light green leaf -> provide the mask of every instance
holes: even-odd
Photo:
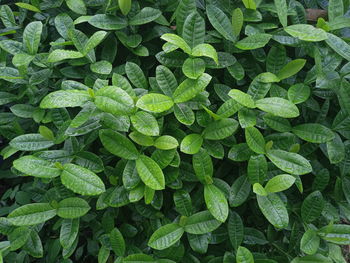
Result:
[[[119,30],[125,28],[127,25],[127,21],[123,18],[116,16],[109,15],[103,14],[97,14],[93,16],[88,20],[88,22],[89,24],[100,29],[107,30]]]
[[[63,171],[61,175],[61,181],[64,186],[76,193],[83,195],[98,195],[105,192],[105,187],[103,181],[94,173],[87,169],[74,164],[64,164],[63,167]]]
[[[298,154],[284,151],[282,150],[270,150],[268,151],[267,152],[267,157],[280,169],[285,172],[296,175],[301,175],[306,174],[311,172],[312,170],[311,164],[302,156]]]
[[[199,151],[201,147],[203,142],[203,138],[201,135],[197,134],[190,134],[183,138],[182,142],[181,140],[180,148],[181,152],[183,152],[187,154],[195,154]]]
[[[304,66],[306,62],[306,60],[304,59],[297,59],[291,61],[281,69],[279,71],[277,74],[277,77],[281,80],[288,78],[298,73]]]
[[[203,136],[205,139],[212,140],[220,140],[228,137],[232,135],[238,128],[238,122],[234,119],[228,118],[225,118],[212,122],[205,128],[203,132]]]
[[[328,39],[326,39],[326,42],[334,51],[347,60],[350,61],[350,45],[342,39],[337,36],[333,34],[327,33]]]
[[[309,255],[312,255],[316,253],[319,247],[320,243],[320,239],[317,235],[317,233],[315,230],[309,229],[303,235],[300,242],[300,250]]]
[[[263,196],[267,196],[268,194],[268,193],[263,186],[259,183],[254,183],[253,186],[253,192],[258,195]]]
[[[159,137],[155,140],[154,145],[155,147],[162,150],[168,150],[177,148],[179,145],[177,139],[171,136],[167,135],[164,135]]]
[[[29,10],[35,12],[39,13],[42,11],[35,6],[27,3],[22,2],[18,2],[14,4],[21,8]]]
[[[334,133],[335,136],[333,140],[329,141],[326,143],[327,147],[327,152],[330,163],[334,164],[339,163],[345,158],[345,147],[340,136],[336,133]]]
[[[118,5],[120,9],[120,10],[125,17],[129,12],[130,12],[132,4],[132,0],[118,0]]]
[[[145,23],[149,23],[155,20],[160,17],[162,13],[161,12],[160,10],[149,7],[144,7],[143,9],[129,20],[129,25],[134,25],[132,26],[147,24]]]
[[[251,185],[247,177],[248,176],[239,176],[234,182],[231,187],[231,190],[229,202],[231,207],[237,207],[243,204],[247,199],[250,193],[251,189]]]
[[[274,226],[277,228],[285,228],[288,226],[289,220],[288,212],[283,202],[277,194],[272,193],[267,196],[263,196],[257,195],[257,199],[259,207],[261,211],[264,215],[267,220]]]
[[[61,170],[57,168],[51,163],[43,159],[30,155],[26,156],[21,157],[13,162],[13,166],[22,173],[36,177],[43,178],[52,178],[57,177],[61,174]]]
[[[256,108],[255,103],[251,96],[252,95],[247,94],[244,92],[240,90],[236,89],[232,89],[228,94],[229,96],[242,105],[248,108]]]
[[[205,69],[205,61],[199,58],[189,58],[187,59],[186,59],[182,67],[182,70],[185,76],[191,79],[196,79],[202,75],[204,73]]]
[[[134,109],[134,102],[131,96],[127,92],[122,89],[115,86],[107,86],[98,90],[95,94],[95,104],[100,110],[117,115],[128,115],[132,113]]]
[[[242,0],[243,4],[244,4],[245,8],[253,10],[256,10],[256,5],[255,0]]]
[[[219,64],[218,59],[218,55],[215,49],[212,45],[208,44],[200,44],[196,46],[192,49],[192,56],[203,56],[208,57],[213,59],[217,65]]]
[[[59,108],[72,107],[76,107],[84,105],[85,103],[91,99],[91,98],[87,91],[77,90],[58,90],[60,91],[55,91],[50,93],[44,97],[40,104],[40,107],[46,109]]]
[[[235,44],[236,47],[242,50],[251,50],[261,48],[265,46],[270,40],[272,37],[272,35],[263,33],[259,33],[257,34],[251,35],[239,41]]]
[[[191,125],[193,124],[195,120],[195,116],[193,111],[187,104],[183,103],[179,104],[175,104],[174,107],[174,114],[177,120],[181,123],[185,125]]]
[[[34,55],[37,53],[39,47],[41,36],[43,26],[41,22],[40,21],[36,21],[28,24],[25,28],[23,34],[23,44],[26,50],[29,54]]]
[[[174,92],[173,97],[175,103],[178,103],[185,102],[192,99],[197,96],[200,92],[204,91],[207,85],[208,85],[212,78],[211,76],[205,73],[203,73],[199,78],[195,80],[191,79],[187,79],[180,84]]]
[[[213,231],[218,228],[221,224],[221,222],[217,220],[213,217],[209,211],[203,211],[195,214],[187,218],[185,222],[184,228],[185,232],[198,235],[208,233]]]
[[[288,90],[288,98],[292,103],[297,104],[304,102],[309,98],[311,93],[311,89],[306,85],[302,83],[298,83],[291,86]]]
[[[274,0],[274,2],[277,12],[279,20],[283,27],[286,27],[288,22],[287,18],[288,12],[288,8],[286,0]]]
[[[271,98],[266,98],[258,100],[255,103],[256,107],[263,111],[270,113],[276,116],[279,116],[285,118],[294,118],[300,115],[298,108],[295,105],[289,101],[282,98],[276,97],[269,97]]]
[[[47,59],[48,62],[52,63],[59,62],[66,59],[75,59],[84,57],[85,56],[81,53],[80,52],[71,50],[56,49],[50,53]]]
[[[263,136],[257,128],[253,127],[249,127],[245,128],[245,135],[246,141],[250,149],[259,154],[264,154],[265,152],[265,141]]]
[[[125,71],[129,80],[133,83],[132,84],[138,88],[147,89],[148,87],[148,82],[140,66],[135,63],[131,62],[127,62],[125,65]]]
[[[224,38],[233,42],[234,42],[236,38],[235,37],[232,30],[232,27],[231,23],[229,19],[223,11],[217,7],[211,4],[210,4],[206,6],[207,17],[212,25]]]
[[[133,126],[137,131],[145,135],[152,136],[158,136],[160,131],[159,130],[158,122],[157,121],[155,117],[149,113],[140,111],[136,113],[136,114],[131,116],[130,119]]]
[[[138,159],[139,155],[138,151],[134,145],[128,138],[121,134],[115,131],[111,130],[100,130],[99,132],[99,136],[101,141],[103,145],[108,151],[117,156],[128,160],[134,160]]]
[[[204,186],[204,197],[206,205],[211,214],[218,220],[222,222],[225,222],[228,216],[228,214],[229,210],[227,201],[225,196],[223,192],[213,184],[208,184]]]
[[[291,263],[311,263],[315,262],[320,263],[332,263],[333,261],[328,257],[324,256],[321,254],[317,254],[313,255],[308,255],[301,257],[297,257],[292,260]]]
[[[144,183],[146,185],[152,189],[157,190],[161,190],[165,188],[165,181],[163,172],[157,163],[152,159],[144,155],[140,155],[138,159],[136,161],[136,168],[139,175],[141,179]]]
[[[330,225],[320,228],[317,233],[320,237],[325,240],[332,243],[340,245],[349,245],[350,243],[350,227],[349,225],[341,224],[332,224],[334,225]]]
[[[67,0],[65,1],[68,7],[74,12],[81,15],[85,15],[87,12],[86,6],[84,2],[84,0]]]
[[[315,143],[324,143],[333,140],[335,136],[333,132],[328,128],[320,124],[316,123],[308,123],[306,124],[301,124],[294,127],[293,126],[292,132],[300,138],[308,142]]]
[[[269,180],[265,186],[265,190],[268,192],[272,193],[279,192],[286,190],[292,186],[296,180],[295,177],[288,174],[283,174],[275,176]]]
[[[162,39],[183,50],[185,53],[190,54],[191,54],[191,49],[189,45],[188,45],[184,39],[177,35],[176,34],[166,33],[161,36],[161,40]]]
[[[56,210],[47,203],[33,203],[31,204],[27,204],[16,209],[9,214],[7,218],[10,223],[16,226],[21,226],[34,225],[42,223],[56,216]]]
[[[287,33],[294,37],[304,41],[316,42],[325,40],[328,38],[327,34],[324,30],[319,28],[315,28],[314,26],[306,24],[295,24],[297,25],[292,25],[285,28],[284,29]]]
[[[236,259],[236,263],[254,263],[254,259],[253,255],[247,248],[240,246],[239,246],[237,250]]]
[[[329,0],[328,5],[328,17],[330,22],[333,22],[336,18],[341,17],[344,15],[344,6],[343,0]]]
[[[52,141],[45,138],[42,135],[38,134],[25,134],[16,137],[10,141],[9,145],[14,148],[18,150],[25,151],[32,151],[43,150],[48,148],[54,145]]]
[[[184,232],[184,229],[180,225],[173,223],[162,226],[153,233],[148,242],[148,245],[153,248],[158,250],[162,250],[167,248],[175,244],[182,236]]]
[[[58,204],[57,211],[57,215],[62,218],[71,219],[82,217],[84,215],[90,210],[90,206],[89,205],[84,199],[76,197],[70,197],[72,198],[68,198],[61,200]]]
[[[233,10],[232,15],[232,22],[233,32],[236,37],[238,37],[239,36],[243,25],[244,17],[242,10],[239,8],[237,8]]]
[[[153,93],[149,94],[147,94],[142,96],[137,102],[136,105],[137,107],[146,111],[157,113],[160,113],[169,110],[174,104],[173,100],[169,97],[165,95]]]

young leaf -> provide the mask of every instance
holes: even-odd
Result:
[[[184,39],[177,35],[175,34],[167,33],[163,35],[162,34],[161,39],[162,39],[183,50],[185,53],[190,54],[191,54],[191,49],[189,45],[188,45]]]
[[[43,26],[41,22],[37,21],[28,24],[25,28],[23,34],[23,44],[26,50],[29,54],[34,55],[37,53],[39,47]]]
[[[292,36],[301,40],[306,41],[315,42],[322,41],[328,39],[327,33],[322,29],[316,28],[311,25],[305,24],[298,24],[296,25],[292,25],[284,28],[285,31]]]
[[[52,63],[59,62],[63,60],[69,59],[73,59],[82,58],[84,55],[81,53],[77,51],[69,50],[57,49],[50,53],[47,59],[48,62]]]
[[[235,44],[236,47],[242,50],[252,50],[264,47],[270,40],[272,37],[273,36],[269,34],[260,33],[252,35],[251,35],[239,41]]]
[[[236,37],[238,37],[240,34],[243,24],[244,18],[242,10],[239,8],[237,8],[233,10],[232,15],[232,22],[233,32]]]
[[[308,229],[303,235],[300,242],[300,249],[305,253],[309,255],[314,255],[317,251],[319,247],[320,243],[320,239],[318,236],[316,231],[311,229]]]
[[[281,80],[288,78],[298,73],[304,66],[306,62],[306,60],[304,59],[297,59],[290,62],[281,69],[279,71],[277,74],[277,77]]]
[[[199,153],[194,154],[192,160],[193,168],[197,177],[201,183],[206,184],[211,184],[213,181],[212,177],[213,173],[213,166],[212,161],[210,156],[204,149],[200,149]]]
[[[232,135],[238,128],[238,123],[236,120],[229,118],[223,118],[223,119],[215,121],[211,123],[204,129],[203,133],[203,137],[204,139],[213,140],[220,140],[228,137]]]
[[[47,203],[34,203],[30,204],[27,204],[23,206],[19,207],[11,212],[8,216],[7,218],[10,223],[16,226],[25,226],[34,225],[42,223],[56,216],[56,209],[52,207]]]
[[[255,103],[256,107],[263,111],[270,113],[276,116],[279,116],[285,118],[294,118],[298,116],[299,116],[299,111],[297,107],[292,103],[287,100],[280,98],[276,97],[272,97],[270,98],[266,98],[258,100]]]
[[[349,225],[339,224],[333,224],[335,225],[331,225],[325,226],[318,230],[317,234],[323,239],[327,241],[335,244],[344,245],[349,245],[350,241],[350,229]]]
[[[160,17],[162,13],[161,12],[160,10],[149,7],[143,7],[145,8],[141,9],[139,13],[138,13],[129,20],[129,25],[135,26],[137,25],[141,25],[152,22],[153,21]]]
[[[76,90],[60,90],[48,94],[48,95],[44,97],[40,104],[40,107],[45,109],[47,108],[51,109],[54,108],[75,107],[81,106],[92,98],[90,96],[86,91]]]
[[[97,14],[93,16],[88,20],[88,22],[89,24],[100,29],[107,30],[119,30],[125,28],[127,25],[127,21],[121,17],[103,14]]]
[[[159,127],[157,121],[153,115],[149,114],[150,113],[140,111],[130,117],[131,122],[135,129],[139,132],[145,135],[152,136],[158,136],[159,134]]]
[[[170,224],[168,224],[161,227],[153,233],[148,242],[148,245],[153,248],[158,250],[162,250],[167,248],[175,244],[182,236],[184,232],[184,228],[179,225],[174,223]]]
[[[180,148],[181,152],[183,152],[187,154],[195,154],[199,151],[201,147],[203,142],[203,138],[201,135],[197,134],[190,134],[183,138],[182,142],[181,140]]]
[[[286,0],[274,0],[274,2],[276,7],[279,20],[283,27],[286,27],[288,22],[287,17],[288,13],[288,9]]]
[[[60,176],[61,172],[61,170],[57,168],[56,168],[49,162],[43,159],[30,155],[26,156],[21,157],[13,162],[13,166],[22,173],[36,177],[43,178],[52,178]]]
[[[185,76],[191,79],[196,79],[202,75],[204,73],[205,69],[205,63],[202,59],[198,58],[187,58],[182,67],[182,70]]]
[[[310,96],[311,92],[310,88],[307,85],[300,83],[293,85],[288,89],[288,98],[291,102],[295,104],[299,104],[306,101]]]
[[[183,28],[182,36],[183,38],[192,49],[198,45],[203,43],[205,38],[205,23],[204,19],[200,16],[198,12],[191,12],[187,17],[184,23]]]
[[[256,10],[256,5],[255,0],[242,0],[243,4],[244,4],[245,8],[253,10]]]
[[[137,102],[136,105],[137,107],[146,111],[157,113],[160,113],[169,110],[174,104],[173,100],[169,97],[161,94],[151,93],[152,94],[147,94],[142,96]]]
[[[16,137],[9,142],[10,146],[18,150],[25,151],[32,151],[43,150],[48,148],[54,145],[54,143],[50,140],[46,139],[46,138],[39,134],[25,134]]]
[[[255,103],[251,96],[250,95],[245,93],[240,90],[236,89],[232,89],[228,94],[229,96],[242,105],[248,108],[255,108]]]
[[[254,259],[253,255],[247,248],[240,246],[239,246],[237,250],[236,261],[238,263],[254,263]]]
[[[125,242],[124,238],[122,234],[119,230],[118,228],[113,228],[109,235],[112,249],[117,256],[123,256],[125,253],[126,245],[125,247]]]
[[[265,141],[263,136],[257,128],[253,127],[247,127],[249,128],[245,128],[245,135],[246,141],[250,149],[259,154],[264,154],[265,152]]]
[[[342,39],[333,34],[328,33],[327,36],[329,37],[326,39],[326,43],[337,53],[348,61],[350,61],[350,45]]]
[[[218,57],[218,55],[214,47],[209,44],[199,44],[192,49],[192,51],[191,55],[194,56],[203,56],[208,57],[213,59],[217,65],[219,64]]]
[[[280,192],[286,190],[292,186],[296,180],[295,177],[287,174],[282,174],[274,177],[269,180],[266,185],[265,188],[266,191],[271,193]]]

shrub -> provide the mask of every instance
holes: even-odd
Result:
[[[14,4],[10,0],[0,6],[0,18],[3,26],[0,32],[0,133],[3,138],[1,171],[0,256],[4,262],[157,262],[212,263],[219,262],[257,263],[347,262],[342,253],[342,245],[350,245],[350,164],[350,62],[348,0],[311,1],[281,0],[179,0],[146,1],[116,0],[32,0]],[[309,13],[324,14],[321,9],[328,10],[328,18],[318,17],[316,22],[308,21],[307,8],[319,8]]]

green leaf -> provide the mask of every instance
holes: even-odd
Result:
[[[118,5],[122,14],[126,16],[130,11],[131,10],[132,0],[118,0]]]
[[[308,142],[315,143],[324,143],[333,140],[335,136],[333,132],[328,128],[320,124],[316,123],[309,123],[305,124],[301,124],[296,126],[292,129],[293,133],[299,137],[300,138]]]
[[[220,140],[228,137],[232,135],[238,128],[238,123],[236,120],[228,118],[223,118],[223,119],[212,122],[204,129],[203,134],[204,139],[213,140]]]
[[[146,112],[137,112],[136,114],[131,116],[130,119],[132,124],[137,131],[145,135],[151,136],[155,136],[159,135],[159,127],[156,119],[150,114]]]
[[[236,37],[238,37],[240,34],[241,30],[243,26],[244,16],[242,10],[239,8],[237,8],[233,10],[232,15],[232,22],[233,32]]]
[[[161,190],[165,188],[165,181],[163,172],[157,163],[152,159],[144,155],[140,155],[138,159],[136,161],[136,168],[139,175],[141,179],[144,183],[146,185],[152,189],[157,190]]]
[[[243,4],[244,4],[245,8],[253,10],[256,10],[256,5],[255,0],[242,0]]]
[[[52,141],[45,138],[42,135],[38,134],[25,134],[16,137],[9,142],[10,146],[18,150],[25,151],[32,151],[43,150],[48,148],[54,145]]]
[[[160,17],[162,13],[161,12],[160,10],[149,7],[144,7],[143,9],[129,20],[129,25],[135,26],[137,25],[141,25],[152,22],[153,21]]]
[[[282,150],[270,150],[268,151],[267,152],[267,157],[271,160],[274,165],[283,171],[292,174],[297,175],[301,175],[306,174],[311,172],[312,170],[311,164],[302,156],[298,154],[284,151]]]
[[[263,196],[267,196],[268,194],[268,193],[263,186],[259,183],[254,183],[253,186],[253,192],[258,195]]]
[[[249,127],[245,128],[245,135],[246,141],[250,149],[259,154],[264,154],[265,152],[265,141],[263,136],[257,128],[253,127]]]
[[[239,263],[254,263],[254,259],[253,255],[247,248],[240,246],[239,246],[237,250],[236,258],[236,262]]]
[[[204,19],[200,16],[198,12],[193,12],[189,14],[184,22],[182,36],[183,38],[192,49],[198,45],[203,43],[205,38],[205,23]]]
[[[342,141],[340,136],[336,133],[334,133],[335,136],[333,140],[329,141],[326,143],[327,147],[327,150],[328,158],[332,164],[340,163],[345,157],[345,147]]]
[[[292,130],[292,127],[288,120],[281,117],[275,116],[272,114],[268,113],[263,116],[263,118],[266,124],[271,128],[279,132],[288,132]]]
[[[191,216],[193,210],[191,197],[190,197],[189,193],[184,190],[178,190],[174,193],[173,198],[176,209],[176,211],[185,216]]]
[[[132,113],[134,109],[134,102],[132,98],[127,92],[122,89],[115,86],[107,86],[98,90],[95,94],[95,105],[101,110],[105,112],[111,113],[115,115],[127,115]]]
[[[218,220],[222,222],[225,222],[228,216],[228,214],[229,210],[227,201],[225,196],[221,190],[214,185],[212,184],[208,184],[204,186],[204,199],[207,207],[211,214]]]
[[[110,74],[112,70],[112,64],[110,62],[106,61],[99,61],[90,65],[90,70],[95,73],[97,74],[101,74],[106,75]]]
[[[179,145],[179,144],[176,138],[173,137],[168,135],[164,135],[159,137],[155,140],[154,145],[155,147],[162,150],[168,150],[177,148]]]
[[[158,65],[156,69],[156,80],[161,91],[167,96],[172,96],[173,92],[174,92],[178,85],[177,81],[172,71],[166,67],[161,65]]]
[[[190,134],[183,138],[182,142],[181,140],[180,148],[181,152],[183,152],[187,154],[195,154],[199,151],[201,147],[203,142],[203,138],[201,135],[197,134]]]
[[[288,78],[298,73],[304,66],[306,62],[306,60],[304,59],[297,59],[291,61],[287,64],[281,69],[279,71],[277,74],[277,77],[281,80]]]
[[[301,216],[304,222],[306,223],[310,223],[319,218],[320,217],[324,207],[325,203],[321,192],[319,191],[314,191],[314,192],[308,195],[304,200],[301,207]]]
[[[50,53],[47,59],[48,62],[52,63],[59,62],[66,59],[73,59],[82,58],[84,55],[81,53],[77,51],[69,50],[57,49]]]
[[[148,245],[154,249],[161,250],[165,249],[175,244],[182,236],[184,232],[184,229],[180,225],[173,223],[162,226],[153,233],[148,242]]]
[[[350,227],[349,225],[341,224],[332,224],[334,225],[329,225],[322,228],[318,230],[317,234],[323,239],[329,242],[340,245],[349,245],[350,243]]]
[[[93,16],[88,20],[88,22],[89,24],[100,29],[107,30],[119,30],[125,28],[127,25],[127,21],[123,18],[116,16],[109,15],[103,14],[97,14]]]
[[[300,242],[300,250],[309,255],[313,255],[316,254],[320,244],[320,239],[317,235],[317,233],[315,230],[309,229],[303,235]]]
[[[325,40],[328,38],[327,34],[324,30],[319,28],[315,28],[314,26],[306,24],[298,24],[296,25],[292,25],[284,28],[285,31],[292,36],[301,40],[305,41],[316,42]]]
[[[176,26],[177,32],[181,34],[183,31],[183,29],[185,21],[189,14],[196,11],[196,1],[194,0],[181,0],[178,5],[174,14],[176,18]]]
[[[245,93],[240,90],[236,89],[232,89],[228,94],[229,96],[242,105],[248,108],[255,108],[255,103],[251,96],[251,95]]]
[[[154,262],[154,260],[151,256],[144,254],[140,253],[138,254],[133,254],[128,256],[124,258],[123,259],[123,263],[125,262],[136,263],[153,262]]]
[[[30,204],[27,204],[20,207],[16,209],[9,214],[7,218],[10,223],[16,226],[21,226],[34,225],[42,223],[56,216],[56,210],[47,203],[34,203]]]
[[[185,102],[192,99],[197,96],[200,92],[204,91],[207,85],[208,85],[212,78],[211,76],[205,73],[203,73],[199,78],[195,80],[191,79],[187,79],[185,80],[178,86],[173,95],[174,103],[178,103]]]
[[[279,116],[285,118],[294,118],[300,115],[298,108],[294,105],[294,104],[287,100],[281,98],[275,97],[269,97],[271,98],[266,98],[258,100],[255,103],[256,107],[263,111],[270,113],[276,116]]]
[[[287,19],[288,12],[288,8],[286,0],[274,0],[274,4],[275,4],[279,20],[283,27],[287,27],[288,20]]]
[[[236,47],[242,50],[252,50],[264,47],[270,40],[272,37],[272,35],[263,33],[259,33],[257,34],[251,35],[239,41],[235,44]]]
[[[68,248],[72,246],[79,232],[79,219],[77,218],[75,219],[66,219],[62,220],[62,225],[61,225],[59,241],[63,248]]]
[[[251,186],[248,180],[247,176],[239,176],[234,182],[231,187],[231,190],[229,202],[231,207],[237,207],[243,204],[247,199],[249,195],[251,190]]]
[[[244,227],[243,222],[241,218],[238,213],[234,212],[231,212],[229,216],[227,227],[228,234],[230,242],[234,249],[235,249],[236,251],[243,241],[244,235]]]
[[[174,104],[173,100],[169,97],[165,95],[153,93],[144,95],[137,101],[136,106],[141,109],[147,111],[156,113],[160,113],[169,110]]]
[[[64,164],[63,167],[63,171],[61,175],[61,180],[63,185],[74,192],[83,195],[98,195],[105,192],[105,187],[103,181],[94,173],[87,169],[74,164]]]
[[[40,237],[36,231],[32,230],[30,233],[30,235],[26,243],[23,247],[24,250],[31,256],[35,258],[42,258],[43,256],[43,248],[42,243]]]
[[[22,2],[18,2],[14,4],[21,8],[26,9],[31,11],[40,13],[42,11],[35,6],[27,3]]]
[[[314,255],[308,255],[301,257],[297,257],[292,260],[291,263],[307,263],[311,262],[324,263],[332,263],[333,261],[327,257],[320,254],[316,254]]]
[[[162,34],[161,39],[162,39],[183,50],[185,53],[190,54],[191,54],[191,49],[189,45],[188,45],[184,39],[177,35],[175,34],[167,33],[163,35]]]
[[[70,197],[72,198],[68,198],[64,199],[58,203],[57,211],[57,215],[62,218],[71,219],[82,217],[84,215],[90,210],[90,207],[88,203],[83,199],[75,197]]]
[[[186,104],[182,103],[180,104],[175,104],[174,107],[174,114],[177,120],[181,123],[185,125],[191,125],[193,124],[195,120],[195,116],[193,110]]]
[[[212,161],[210,156],[205,150],[201,148],[200,151],[193,155],[192,160],[193,168],[197,177],[201,183],[205,184],[209,184],[213,183],[213,178],[212,180],[213,172],[213,166]]]
[[[36,177],[43,178],[52,178],[60,176],[61,172],[61,170],[57,168],[49,162],[43,159],[30,155],[26,156],[21,157],[13,162],[13,166],[22,173]]]
[[[288,98],[292,103],[297,104],[304,102],[310,97],[311,91],[309,87],[307,85],[300,83],[297,84],[293,85],[288,89]]]
[[[213,231],[218,228],[221,224],[221,222],[217,220],[213,217],[209,211],[203,211],[195,214],[187,218],[185,222],[184,228],[185,232],[198,235],[208,233]]]
[[[213,59],[217,65],[219,64],[218,57],[218,55],[214,47],[209,44],[200,44],[196,46],[192,49],[192,56],[203,56],[208,57]]]
[[[25,28],[23,34],[23,44],[26,50],[29,54],[34,55],[37,53],[39,47],[43,26],[41,22],[40,21],[36,21],[28,24]]]
[[[109,235],[110,239],[111,247],[114,252],[117,256],[122,256],[125,254],[126,246],[124,238],[122,234],[119,230],[118,228],[113,228]]]
[[[295,177],[288,174],[283,174],[275,176],[269,180],[265,186],[265,190],[271,193],[280,192],[286,190],[292,186],[296,180]]]
[[[77,90],[58,90],[60,91],[55,91],[50,93],[44,97],[40,104],[40,107],[46,109],[70,107],[74,107],[83,106],[85,103],[91,99],[90,95],[85,91]]]
[[[134,160],[138,159],[139,155],[139,153],[135,146],[128,138],[121,134],[112,130],[100,130],[99,132],[99,136],[102,143],[105,148],[111,153],[119,157],[129,160]]]
[[[196,79],[202,75],[204,73],[205,69],[205,61],[199,58],[189,58],[187,59],[186,59],[182,67],[182,70],[185,76],[191,79]]]
[[[85,15],[87,12],[86,6],[83,0],[67,0],[65,1],[68,7],[74,12],[81,15]]]
[[[267,176],[267,169],[268,171],[267,163],[266,159],[264,155],[252,155],[250,158],[248,163],[247,174],[249,181],[251,184],[258,183],[262,184],[265,180]]]
[[[289,220],[288,212],[283,202],[277,194],[272,193],[266,196],[263,196],[257,195],[257,199],[259,207],[261,211],[264,215],[267,220],[274,226],[277,228],[285,228],[288,226]]]
[[[327,33],[328,39],[326,39],[326,42],[334,51],[347,60],[350,61],[350,45],[342,39],[333,34]]]
[[[212,25],[224,38],[233,42],[234,42],[236,38],[235,37],[232,31],[232,27],[231,23],[229,19],[223,11],[217,7],[213,5],[210,4],[206,6],[207,17]]]
[[[146,78],[141,68],[135,63],[131,62],[127,62],[125,65],[125,71],[127,75],[127,76],[132,83],[132,84],[138,88],[148,89],[148,83]]]
[[[328,17],[330,22],[334,21],[337,17],[342,17],[344,14],[344,6],[343,0],[329,0],[328,7]]]

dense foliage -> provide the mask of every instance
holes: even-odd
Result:
[[[350,244],[350,54],[350,16],[348,0],[150,0],[30,0],[22,2],[0,1],[0,133],[2,137],[1,155],[0,262],[86,262],[231,263],[304,263],[346,263],[344,248]],[[319,15],[309,16],[310,11]]]

